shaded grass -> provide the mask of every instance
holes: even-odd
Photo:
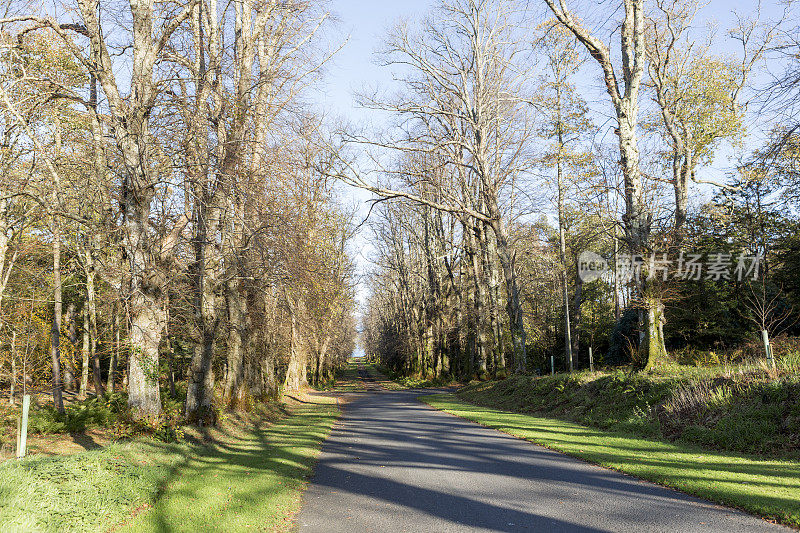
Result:
[[[395,372],[387,367],[379,366],[375,366],[375,370],[388,378],[399,386],[395,388],[393,386],[392,390],[428,388],[440,387],[450,385],[455,383],[451,377],[429,378],[422,377],[408,376]]]
[[[349,360],[344,368],[340,370],[337,374],[335,382],[335,389],[342,392],[362,392],[366,390],[365,386],[359,375],[358,366],[358,362],[354,360]]]
[[[137,442],[122,444],[113,444],[101,449],[66,456],[46,457],[32,456],[22,460],[11,460],[0,465],[0,530],[20,532],[33,531],[91,531],[123,519],[131,507],[151,500],[162,480],[169,470],[191,451],[187,445]]]
[[[366,372],[367,376],[380,385],[383,389],[390,390],[404,390],[406,387],[386,376],[375,363],[363,363],[362,369]]]
[[[617,470],[723,504],[736,507],[796,527],[800,527],[800,461],[761,460],[734,453],[711,452],[689,444],[660,442],[623,433],[591,428],[567,421],[509,412],[467,403],[450,393],[420,397],[423,402],[452,414],[597,464]]]
[[[293,407],[289,416],[270,426],[257,427],[231,424],[214,442],[169,444],[152,440],[141,440],[62,457],[32,457],[0,464],[0,531],[90,531],[119,529],[126,531],[213,531],[290,530],[292,516],[299,509],[301,493],[321,445],[338,414],[335,399],[315,397]]]
[[[301,505],[301,493],[321,445],[338,413],[333,403],[322,403],[322,399],[315,398],[313,403],[304,403],[296,407],[292,415],[279,424],[237,436],[206,448],[203,453],[187,458],[170,472],[162,484],[160,493],[152,509],[138,516],[124,531],[216,531],[289,530],[292,526],[291,519]]]

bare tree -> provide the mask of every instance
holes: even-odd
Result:
[[[566,0],[544,0],[557,19],[565,28],[570,30],[602,69],[606,90],[615,111],[618,126],[616,130],[619,140],[620,163],[624,179],[626,212],[624,216],[625,236],[631,254],[641,256],[650,252],[652,216],[648,209],[643,188],[637,133],[639,109],[639,99],[646,62],[645,45],[646,19],[644,11],[644,0],[620,0],[624,16],[620,29],[621,68],[615,67],[609,47],[574,16],[567,6]],[[637,289],[641,304],[641,337],[640,351],[647,368],[666,355],[662,330],[664,307],[657,287],[643,276],[639,279]],[[618,74],[621,70],[621,80]]]
[[[444,174],[418,169],[413,176],[415,187],[408,190],[370,184],[351,166],[338,175],[347,182],[388,198],[404,198],[440,211],[470,217],[491,231],[476,231],[473,221],[468,223],[482,250],[492,239],[490,261],[499,260],[506,290],[506,305],[515,365],[519,371],[526,367],[525,330],[514,249],[509,237],[509,205],[503,205],[503,195],[510,192],[519,176],[532,164],[526,145],[531,135],[528,99],[529,72],[517,63],[525,50],[516,34],[515,8],[512,2],[465,0],[441,3],[436,10],[437,19],[429,18],[422,25],[421,32],[415,32],[403,23],[389,37],[385,51],[386,63],[411,67],[411,73],[404,81],[409,92],[392,101],[385,101],[372,94],[362,98],[364,105],[370,108],[393,112],[414,130],[406,137],[378,140],[352,139],[384,148],[393,148],[402,153],[437,154],[452,171]],[[436,175],[452,176],[450,184],[431,180]],[[420,194],[426,190],[436,190],[436,196]],[[396,172],[384,167],[383,171],[391,176]],[[415,184],[428,181],[422,190]]]

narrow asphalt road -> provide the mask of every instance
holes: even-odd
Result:
[[[297,522],[302,532],[355,532],[548,531],[678,532],[723,531],[727,533],[788,530],[734,510],[728,509],[602,468],[597,467],[430,408],[417,400],[420,391],[370,391],[354,395],[323,449]]]

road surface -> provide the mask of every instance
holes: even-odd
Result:
[[[324,445],[297,522],[301,532],[429,532],[479,531],[680,532],[722,531],[726,533],[789,530],[751,516],[608,470],[603,469],[430,408],[416,399],[423,391],[380,391],[368,386],[369,391],[352,395],[341,419]]]

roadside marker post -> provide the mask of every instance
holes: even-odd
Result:
[[[764,346],[767,361],[772,368],[775,368],[775,361],[773,355],[771,346],[767,330],[762,330],[762,339]]]
[[[594,372],[593,353],[592,347],[589,347],[589,356],[590,372]]]
[[[551,375],[554,375],[554,356],[551,355]]]
[[[28,419],[30,403],[30,395],[26,393],[23,397],[22,412],[21,426],[18,433],[17,454],[17,458],[23,458],[26,453]]]

